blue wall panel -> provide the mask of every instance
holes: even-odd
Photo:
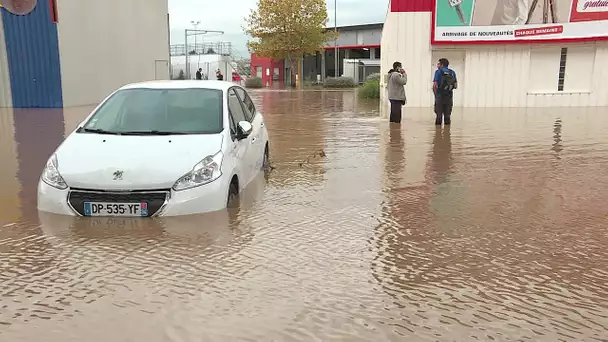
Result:
[[[59,108],[63,106],[58,37],[56,24],[51,21],[50,7],[48,1],[39,0],[36,8],[27,15],[21,16],[12,14],[5,9],[1,8],[5,39],[12,94],[13,107],[20,108]]]

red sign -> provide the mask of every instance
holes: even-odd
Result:
[[[572,0],[572,6],[571,11],[570,22],[598,21],[604,20],[608,20],[608,0]]]
[[[49,0],[50,12],[51,20],[53,23],[57,23],[58,21],[57,1],[58,0]]]
[[[557,26],[553,26],[547,27],[519,29],[514,31],[515,38],[516,37],[537,36],[555,34],[559,34],[563,33],[563,28],[562,24]]]

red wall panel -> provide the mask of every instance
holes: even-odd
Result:
[[[262,68],[262,78],[263,84],[271,86],[275,82],[282,83],[284,79],[284,61],[276,61],[269,58],[263,58],[259,57],[252,53],[250,57],[251,63],[251,75],[255,77],[257,73],[256,70],[257,66]],[[278,81],[272,81],[273,73],[275,68],[279,69]],[[270,69],[270,75],[266,75],[266,69]]]
[[[431,12],[434,6],[435,0],[391,0],[391,12]]]

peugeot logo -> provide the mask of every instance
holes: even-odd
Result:
[[[113,173],[113,180],[122,180],[123,172],[123,171],[118,170]]]

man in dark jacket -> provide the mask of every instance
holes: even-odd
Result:
[[[202,80],[202,68],[199,68],[196,73],[196,80]]]

